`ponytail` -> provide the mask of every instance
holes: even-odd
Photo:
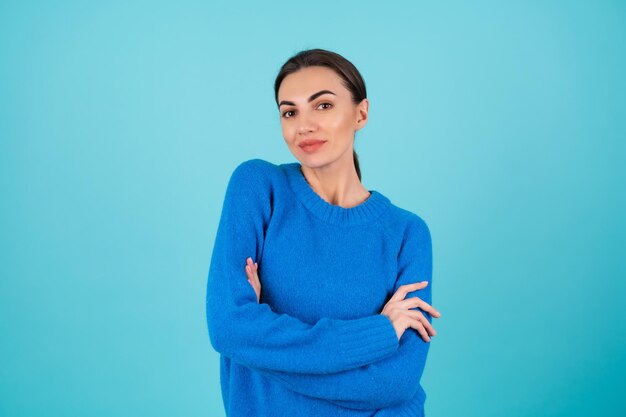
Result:
[[[354,163],[359,180],[360,182],[361,180],[361,174],[360,167],[357,154],[356,151],[353,150],[353,157]]]

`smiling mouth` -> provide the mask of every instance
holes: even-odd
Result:
[[[317,139],[308,139],[301,141],[299,144],[300,147],[313,145],[318,143],[325,142],[325,140]]]
[[[322,147],[326,142],[324,141],[309,141],[299,145],[299,146],[304,152],[308,153],[312,153],[316,151]]]

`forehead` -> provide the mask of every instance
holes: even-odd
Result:
[[[283,79],[278,92],[278,100],[300,101],[305,102],[310,95],[318,91],[326,89],[332,91],[338,96],[343,96],[349,92],[343,85],[341,78],[331,69],[324,67],[307,67],[290,74]]]

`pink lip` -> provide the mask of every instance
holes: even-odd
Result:
[[[322,147],[325,142],[326,141],[314,140],[306,140],[299,144],[300,148],[305,152],[308,153],[312,153],[316,151],[320,148]]]
[[[324,140],[314,139],[308,139],[299,143],[299,145],[300,147],[312,145],[316,144],[320,142],[325,142]]]

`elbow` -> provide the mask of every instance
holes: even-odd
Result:
[[[406,383],[401,383],[391,386],[383,387],[381,382],[381,388],[380,392],[374,394],[367,400],[361,402],[352,408],[363,410],[382,409],[390,408],[399,406],[411,400],[416,390],[416,388]]]
[[[420,387],[419,379],[407,378],[404,383],[399,386],[397,390],[396,401],[398,402],[395,404],[402,404],[411,401],[415,396]]]
[[[206,303],[206,319],[210,342],[213,349],[221,354],[228,356],[228,352],[231,346],[235,343],[234,339],[236,326],[233,322],[234,321],[233,314],[229,312],[223,302],[220,302],[219,297],[213,292],[208,292]]]
[[[397,369],[386,376],[379,376],[374,383],[368,382],[368,387],[361,386],[359,392],[360,402],[349,408],[372,410],[370,409],[383,409],[398,406],[413,399],[419,387],[419,376],[415,377],[406,374],[411,370],[406,369]]]
[[[396,404],[400,404],[412,401],[421,389],[420,382],[423,374],[430,345],[422,340],[416,333],[410,333],[405,341],[401,342],[403,351],[408,352],[404,360],[399,363],[394,368],[395,372],[391,373],[389,379],[384,381],[388,386],[393,387],[393,394],[391,400]]]
[[[391,407],[400,405],[413,400],[420,387],[420,382],[424,367],[423,362],[416,358],[412,358],[412,361],[406,362],[404,366],[398,369],[382,381],[379,381],[379,386],[386,392],[377,397],[381,399],[386,403],[383,407]]]
[[[412,378],[403,377],[402,380],[398,380],[389,394],[387,394],[383,401],[383,408],[399,406],[411,400],[419,388],[419,382]]]
[[[218,333],[214,328],[212,330],[212,326],[209,326],[209,337],[210,343],[212,347],[216,352],[223,353],[223,348],[221,343],[221,339],[219,338]]]
[[[233,348],[236,344],[233,339],[232,334],[229,330],[227,326],[222,323],[210,322],[209,327],[209,335],[210,343],[213,349],[217,352],[223,355],[228,356],[232,356],[233,352]]]
[[[218,312],[212,309],[207,305],[206,317],[210,343],[214,350],[220,353],[220,354],[224,354],[225,346],[225,338],[223,337],[226,332],[224,325],[226,322],[220,315],[216,314]]]

